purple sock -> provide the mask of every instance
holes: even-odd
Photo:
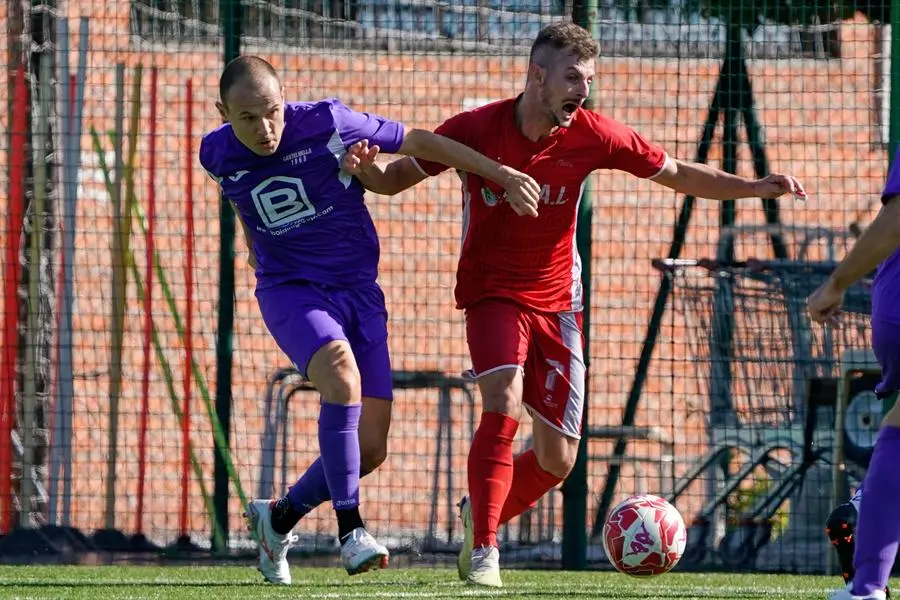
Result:
[[[296,511],[301,518],[310,512],[320,504],[329,500],[330,495],[321,457],[318,457],[309,467],[306,471],[289,490],[287,495],[292,508]]]
[[[334,509],[340,510],[353,508],[359,506],[360,455],[358,433],[361,405],[342,405],[323,403],[320,409],[318,428],[318,436],[321,456],[320,460]]]
[[[317,457],[304,474],[289,489],[287,494],[291,507],[297,514],[298,519],[303,517],[321,504],[331,499],[321,457]],[[360,470],[360,479],[371,473],[365,470]]]
[[[888,582],[896,556],[900,539],[900,513],[895,504],[900,493],[900,474],[894,461],[900,460],[900,427],[884,426],[879,433],[871,461],[865,479],[865,492],[862,496],[856,532],[856,546],[854,560],[855,574],[853,584],[853,595],[867,596],[876,590],[884,590]]]

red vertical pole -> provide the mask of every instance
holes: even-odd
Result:
[[[190,422],[193,350],[192,345],[193,281],[193,254],[194,250],[193,201],[192,187],[193,183],[192,81],[189,77],[186,83],[186,125],[185,129],[186,141],[185,182],[185,212],[186,226],[185,249],[185,272],[186,306],[184,338],[185,357],[184,368],[184,388],[182,432],[182,464],[180,529],[182,538],[188,537],[188,493],[189,479],[188,474],[190,459]]]
[[[149,394],[150,349],[153,323],[152,314],[155,204],[156,134],[158,69],[154,66],[151,71],[148,160],[147,230],[145,244],[146,255],[144,297],[144,327],[143,350],[142,394],[139,437],[139,464],[136,521],[136,534],[143,534],[144,498],[146,467],[146,440],[148,424]]]
[[[2,365],[0,365],[0,508],[0,532],[9,533],[12,516],[11,479],[12,447],[12,432],[15,416],[15,371],[18,343],[18,305],[17,292],[19,281],[19,253],[21,240],[24,199],[24,179],[27,151],[27,118],[29,107],[29,95],[26,83],[24,66],[20,65],[15,75],[11,121],[12,128],[9,152],[9,209],[5,259]]]

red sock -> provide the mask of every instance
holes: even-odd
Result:
[[[474,548],[485,546],[497,546],[496,535],[502,508],[507,498],[513,476],[513,457],[512,446],[519,422],[503,414],[492,412],[483,412],[479,426],[474,435],[468,459],[468,480],[474,530]]]
[[[562,479],[544,470],[539,464],[533,450],[529,450],[517,457],[514,462],[512,483],[505,503],[502,509],[499,519],[499,524],[504,524],[528,509],[533,507],[539,499],[551,489],[560,483]]]

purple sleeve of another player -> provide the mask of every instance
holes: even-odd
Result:
[[[336,99],[331,99],[331,111],[334,120],[335,128],[346,146],[350,146],[363,139],[368,140],[369,145],[378,145],[383,152],[390,153],[396,153],[404,139],[404,127],[401,123],[370,113],[354,111]]]
[[[888,198],[896,195],[900,195],[900,152],[899,150],[891,167],[881,196],[883,202]]]

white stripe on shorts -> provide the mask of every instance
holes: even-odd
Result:
[[[573,438],[581,438],[580,433],[584,402],[585,368],[581,338],[581,332],[576,319],[576,314],[572,312],[561,312],[559,316],[560,330],[564,345],[571,352],[568,371],[569,383],[569,395],[562,421],[562,433]]]

